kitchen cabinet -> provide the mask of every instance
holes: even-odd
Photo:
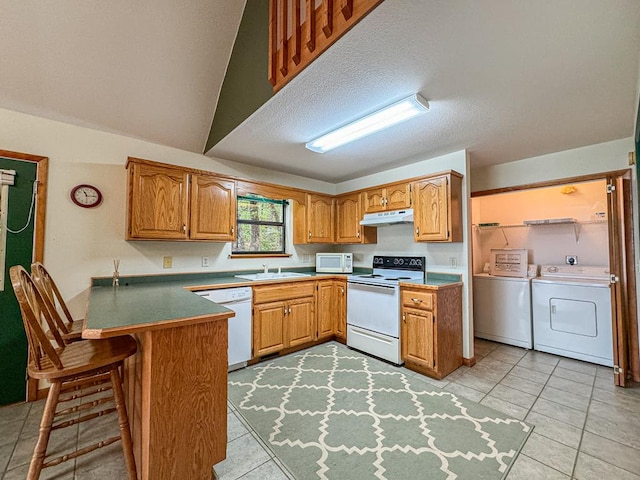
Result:
[[[401,355],[406,367],[435,378],[441,379],[462,365],[462,285],[458,283],[442,287],[401,287],[402,314],[401,333]]]
[[[362,226],[359,223],[363,216],[362,197],[362,193],[351,193],[336,197],[336,223],[335,242],[339,244],[368,244],[377,242],[377,228],[374,227]]]
[[[335,336],[342,340],[346,340],[346,281],[342,280],[322,280],[317,282],[316,295],[317,340],[327,339]]]
[[[405,208],[410,208],[412,204],[412,200],[411,191],[412,187],[411,183],[401,182],[368,189],[363,192],[364,202],[364,213],[371,213],[392,210],[397,210]]]
[[[332,196],[308,193],[305,197],[305,203],[293,201],[293,214],[294,244],[323,243],[334,243],[334,200]]]
[[[295,347],[313,341],[315,337],[315,282],[290,282],[292,283],[258,286],[254,287],[253,328],[253,358],[279,352],[290,347]]]
[[[235,182],[202,172],[130,158],[127,164],[129,171],[129,190],[127,216],[127,240],[188,240],[231,241],[235,240],[236,209],[235,204]]]
[[[454,171],[445,174],[427,178],[414,182],[413,186],[414,208],[414,238],[416,242],[422,241],[441,242],[462,242],[462,177]]]

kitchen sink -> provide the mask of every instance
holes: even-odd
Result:
[[[279,273],[275,272],[270,272],[268,273],[260,273],[240,275],[235,275],[235,277],[253,281],[263,280],[278,279],[296,278],[301,277],[307,277],[311,275],[306,273],[288,272],[283,272]]]

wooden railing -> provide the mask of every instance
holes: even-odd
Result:
[[[269,69],[268,78],[274,88],[274,92],[279,90],[360,20],[384,0],[270,0],[269,11]]]

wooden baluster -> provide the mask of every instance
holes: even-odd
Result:
[[[293,4],[292,33],[293,52],[292,57],[293,62],[297,65],[300,63],[301,57],[301,27],[300,4],[301,0],[294,0]]]
[[[269,46],[268,79],[272,85],[276,86],[277,76],[277,0],[270,0],[269,5]]]
[[[309,51],[312,52],[315,50],[316,32],[316,21],[315,0],[306,0],[306,14],[305,12],[307,26],[306,31],[306,35],[305,43]]]
[[[288,31],[287,27],[288,21],[288,0],[280,0],[280,32],[278,46],[279,44],[279,53],[278,57],[279,63],[279,68],[282,75],[286,77],[288,69],[288,61],[289,57],[288,52],[288,37],[287,35]]]
[[[321,13],[320,11],[322,29],[325,35],[328,39],[332,34],[333,26],[333,4],[334,0],[322,0],[321,7],[320,5]]]
[[[345,20],[349,20],[351,17],[353,13],[353,0],[340,0],[340,10]]]

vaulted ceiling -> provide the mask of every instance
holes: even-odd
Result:
[[[206,153],[212,156],[335,182],[467,148],[474,166],[505,162],[631,136],[638,105],[640,49],[640,3],[636,0],[542,0],[533,2],[506,0],[454,0],[446,1],[386,0],[308,68]],[[81,0],[59,0],[55,2],[25,2],[0,0],[0,107],[138,138],[195,152],[203,151],[245,2],[241,0],[213,0],[194,3],[159,0],[92,2]],[[419,118],[322,155],[304,149],[305,142],[378,107],[418,91],[430,101],[431,111]]]

